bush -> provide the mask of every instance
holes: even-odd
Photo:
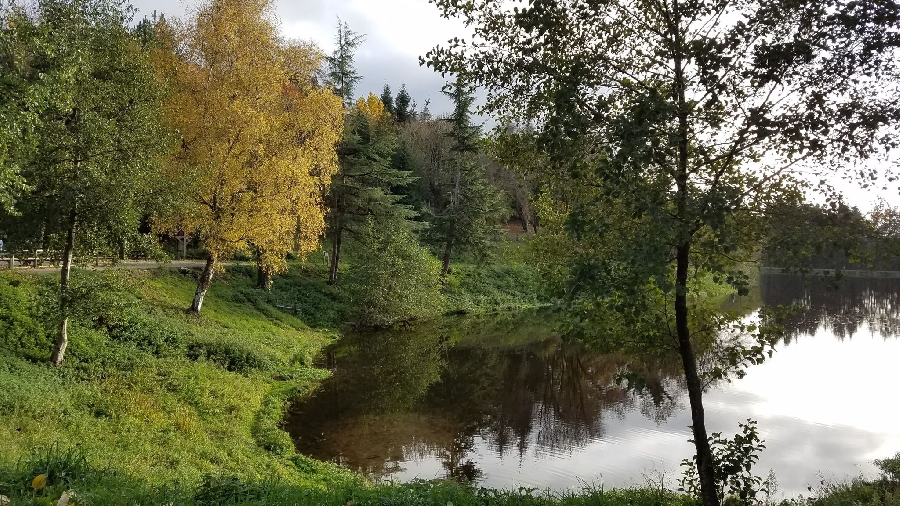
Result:
[[[388,326],[400,322],[432,317],[438,315],[444,302],[440,291],[441,286],[439,262],[427,250],[421,246],[413,235],[397,226],[390,226],[378,229],[370,225],[363,239],[365,260],[353,263],[346,276],[354,320],[363,326]]]
[[[479,312],[510,308],[534,307],[547,304],[549,300],[542,292],[541,282],[536,270],[524,264],[515,264],[499,265],[495,264],[481,265],[473,265],[457,264],[444,281],[444,290],[448,297],[448,310],[454,312]]]
[[[748,419],[747,424],[739,423],[742,432],[730,439],[722,437],[721,433],[712,433],[709,438],[718,495],[720,502],[736,504],[753,504],[757,502],[757,495],[772,487],[773,476],[765,480],[752,473],[752,468],[759,458],[759,453],[766,448],[759,436],[756,421]],[[684,469],[684,474],[679,483],[679,491],[688,493],[700,500],[700,484],[695,455],[693,460],[685,459],[681,465]]]
[[[35,311],[36,303],[36,290],[31,286],[26,287],[24,281],[15,275],[8,274],[0,277],[0,346],[15,351],[21,356],[34,360],[44,360],[48,358],[53,345],[53,340],[50,334],[44,326]]]
[[[277,361],[272,357],[268,356],[244,343],[231,340],[222,336],[214,339],[199,339],[187,344],[186,355],[192,360],[204,359],[214,363],[231,372],[247,373],[254,370],[271,370],[275,368]]]
[[[882,477],[886,480],[900,482],[900,451],[893,457],[874,461],[875,466],[878,467],[882,474]]]
[[[110,339],[121,342],[132,343],[138,348],[159,357],[181,355],[184,351],[184,346],[187,336],[180,334],[176,326],[164,325],[160,318],[149,314],[146,310],[135,304],[113,312],[107,312],[94,318],[95,328],[105,330]]]

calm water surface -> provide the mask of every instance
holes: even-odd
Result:
[[[463,320],[407,331],[350,336],[328,351],[325,363],[334,373],[312,397],[292,407],[287,426],[300,452],[366,473],[374,478],[402,480],[458,477],[493,487],[577,488],[585,482],[616,486],[639,484],[662,475],[674,484],[681,460],[691,456],[688,401],[678,367],[664,362],[639,364],[617,355],[600,355],[561,341],[540,314],[490,322]],[[781,493],[791,497],[817,485],[821,477],[839,479],[876,473],[870,461],[900,452],[900,404],[896,390],[900,382],[900,280],[846,279],[837,291],[790,276],[765,275],[756,298],[769,305],[800,303],[810,309],[791,318],[788,334],[771,360],[750,369],[745,378],[713,387],[704,397],[708,430],[733,434],[747,417],[757,420],[766,445],[756,472],[762,475],[774,469]],[[649,388],[637,394],[615,380],[624,370],[643,370]]]

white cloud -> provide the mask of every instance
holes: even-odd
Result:
[[[364,95],[369,92],[380,93],[384,84],[389,84],[396,93],[404,82],[420,108],[430,98],[432,113],[450,112],[450,102],[439,92],[444,80],[430,69],[419,66],[418,58],[436,45],[444,43],[450,38],[467,32],[461,21],[441,19],[438,8],[426,0],[283,0],[276,2],[276,12],[280,20],[282,33],[285,37],[313,41],[327,52],[332,51],[338,18],[348,23],[351,29],[367,37],[357,52],[356,65],[363,78],[356,91],[356,95]],[[139,11],[138,18],[151,15],[154,11],[177,17],[183,17],[197,3],[175,0],[132,0]]]

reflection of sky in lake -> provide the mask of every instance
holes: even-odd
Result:
[[[807,486],[817,486],[820,472],[826,478],[843,479],[876,472],[870,461],[900,452],[900,406],[891,395],[892,386],[897,385],[897,362],[900,357],[900,339],[884,340],[862,329],[855,337],[841,342],[824,330],[786,346],[780,345],[773,359],[753,368],[745,378],[707,393],[704,400],[709,431],[736,432],[739,424],[749,418],[756,419],[767,446],[756,469],[763,477],[770,468],[775,471],[781,494],[807,494]],[[549,454],[532,441],[524,455],[512,454],[500,457],[483,437],[476,437],[474,451],[467,455],[484,471],[483,486],[552,488],[556,490],[579,487],[583,482],[603,482],[607,487],[640,484],[664,471],[671,485],[679,475],[679,462],[694,452],[689,440],[690,412],[684,408],[659,426],[635,410],[625,414],[623,418],[606,420],[604,436],[571,453]],[[433,456],[399,464],[405,470],[391,475],[391,479],[434,478],[446,475],[440,460]],[[536,430],[530,437],[539,438]],[[686,396],[680,403],[687,406]]]
[[[309,402],[296,408],[291,429],[301,451],[396,480],[444,478],[451,468],[456,475],[475,474],[479,485],[508,488],[521,486],[562,490],[600,482],[607,486],[639,485],[662,474],[671,487],[680,475],[679,463],[692,455],[686,394],[670,371],[661,373],[659,378],[676,400],[663,406],[625,391],[611,382],[619,359],[562,351],[545,344],[508,348],[461,347],[444,352],[415,349],[416,340],[400,340],[389,347],[378,345],[340,359],[334,378]],[[839,480],[876,473],[871,461],[900,452],[900,405],[894,399],[900,343],[896,337],[899,319],[895,282],[854,280],[839,292],[808,290],[791,278],[775,276],[763,282],[762,299],[771,305],[801,300],[812,309],[792,320],[789,344],[780,343],[773,358],[748,370],[747,377],[712,389],[704,398],[708,431],[732,435],[747,418],[755,419],[767,447],[754,471],[764,477],[771,468],[777,476],[779,495],[808,494],[807,486],[816,487],[821,477]],[[409,367],[371,366],[382,352],[390,364],[404,357]],[[373,392],[395,392],[406,381],[409,396],[394,398]],[[411,374],[416,363],[431,363],[423,374]],[[372,384],[376,377],[387,378],[384,385]]]

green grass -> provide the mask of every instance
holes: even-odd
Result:
[[[47,366],[54,326],[53,279],[7,272],[0,275],[0,327],[26,330],[0,334],[0,466],[10,466],[32,450],[57,441],[62,448],[75,447],[93,466],[141,478],[149,485],[198,482],[206,473],[231,473],[244,479],[279,478],[294,483],[317,483],[294,464],[291,440],[279,427],[285,404],[290,397],[311,391],[327,373],[310,365],[318,350],[335,339],[334,331],[312,329],[301,320],[262,302],[248,303],[250,280],[238,274],[223,275],[210,291],[201,318],[188,316],[183,310],[195,287],[192,277],[161,270],[157,272],[102,273],[76,272],[74,277],[84,290],[71,326],[69,350],[65,366],[58,369]],[[354,480],[354,476],[334,468],[332,474]]]
[[[376,485],[358,480],[339,480],[324,464],[299,456],[295,457],[296,466],[310,478],[318,478],[318,486],[299,485],[279,477],[266,477],[250,480],[227,474],[206,474],[195,484],[175,483],[152,485],[116,470],[95,468],[76,450],[63,450],[52,446],[41,452],[34,453],[15,466],[0,468],[0,494],[4,494],[15,504],[40,505],[54,505],[63,493],[74,490],[77,504],[94,505],[121,504],[170,504],[174,506],[239,504],[243,505],[428,506],[472,506],[476,505],[499,506],[527,505],[542,506],[560,505],[573,506],[686,506],[696,504],[690,498],[668,491],[649,487],[620,490],[606,490],[596,487],[586,487],[573,493],[555,494],[525,489],[505,491],[475,488],[447,481]],[[46,485],[38,491],[31,486],[34,476],[46,475]]]

